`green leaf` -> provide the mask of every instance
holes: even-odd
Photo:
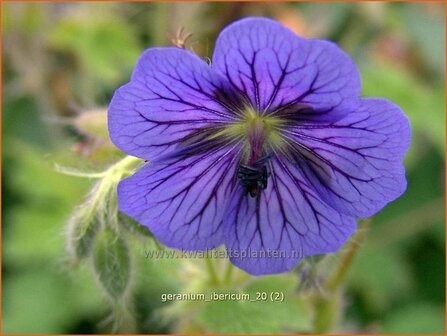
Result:
[[[126,294],[129,289],[131,281],[131,266],[130,253],[126,243],[123,239],[116,234],[113,230],[106,228],[99,233],[95,241],[93,252],[93,258],[94,272],[99,283],[109,297],[114,300],[118,300],[125,297]]]

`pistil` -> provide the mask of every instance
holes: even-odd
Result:
[[[264,143],[266,139],[266,133],[265,124],[263,120],[259,119],[255,119],[251,121],[249,126],[248,124],[248,135],[249,153],[247,165],[251,166],[257,161],[262,158],[263,154],[263,149]]]

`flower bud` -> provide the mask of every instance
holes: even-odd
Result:
[[[79,114],[74,121],[74,124],[79,131],[87,135],[100,137],[108,140],[107,123],[107,109],[105,108],[100,109],[85,111]]]
[[[130,251],[125,241],[113,230],[109,228],[106,228],[98,233],[94,244],[93,253],[93,266],[96,277],[101,287],[110,298],[115,301],[123,299],[130,286],[131,280],[131,268]]]
[[[132,218],[121,212],[118,212],[118,220],[119,224],[132,234],[140,238],[154,238],[153,234],[151,233],[147,227],[140,224],[134,220]]]
[[[68,225],[68,248],[71,259],[75,262],[90,255],[92,244],[100,226],[99,218],[94,213],[92,214],[87,211],[79,209],[70,219]]]

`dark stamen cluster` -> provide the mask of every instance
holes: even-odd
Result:
[[[239,182],[244,189],[245,195],[250,194],[251,197],[256,197],[260,191],[267,188],[268,178],[270,174],[266,164],[270,156],[266,156],[255,162],[250,166],[241,164],[238,169],[238,176]]]

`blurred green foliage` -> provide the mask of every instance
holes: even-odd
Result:
[[[65,244],[65,225],[77,205],[83,202],[94,181],[63,175],[55,171],[55,163],[83,170],[97,170],[116,160],[117,152],[105,136],[103,117],[95,118],[92,125],[84,112],[95,108],[100,117],[116,86],[127,81],[135,61],[144,48],[169,43],[165,33],[173,34],[181,25],[195,34],[190,47],[203,57],[209,57],[217,33],[228,23],[242,16],[265,15],[279,20],[301,35],[333,39],[353,55],[361,71],[364,95],[388,97],[402,107],[409,117],[412,128],[412,145],[406,159],[408,192],[375,216],[365,242],[355,260],[345,286],[341,305],[346,311],[336,324],[335,332],[380,333],[444,333],[445,273],[444,183],[445,141],[445,28],[443,3],[426,3],[205,3],[109,4],[87,3],[5,3],[3,7],[3,195],[3,298],[3,333],[91,333],[107,331],[107,317],[110,313],[106,298],[97,288],[88,264],[74,269],[68,260]],[[312,311],[303,298],[301,287],[304,283],[302,266],[288,274],[251,279],[239,272],[240,283],[224,290],[247,293],[281,291],[285,293],[285,302],[233,302],[191,303],[186,313],[183,306],[161,301],[161,293],[194,292],[200,285],[197,280],[205,274],[202,262],[175,260],[149,260],[144,258],[144,251],[157,248],[145,232],[129,238],[138,272],[133,274],[135,291],[133,295],[137,333],[191,332],[230,333],[257,333],[310,332],[312,327]],[[332,255],[311,267],[316,276],[310,282],[317,292],[319,280],[340,258]]]
[[[294,295],[296,284],[296,277],[292,275],[286,276],[269,276],[256,279],[247,285],[243,292],[249,294],[251,300],[261,299],[253,302],[249,301],[214,301],[200,307],[197,319],[200,324],[203,325],[205,331],[222,334],[245,334],[243,333],[256,334],[265,333],[269,334],[282,333],[285,326],[290,330],[294,330],[311,331],[311,323],[310,313],[303,301]],[[284,292],[284,302],[271,302],[268,297],[265,301],[261,298],[264,292],[269,296],[271,292],[275,293]]]
[[[120,21],[117,16],[107,15],[102,14],[98,17],[96,13],[88,13],[83,13],[78,17],[73,17],[69,16],[65,20],[61,20],[51,33],[49,40],[49,45],[65,52],[74,53],[81,63],[85,72],[90,74],[97,81],[113,87],[117,85],[120,79],[128,73],[139,54],[140,49],[136,34],[130,25]]]

